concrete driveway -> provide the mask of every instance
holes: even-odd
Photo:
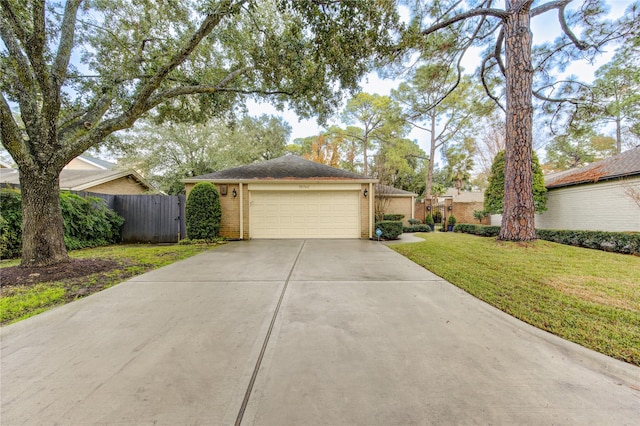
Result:
[[[424,424],[640,424],[640,369],[574,345],[520,322],[475,299],[379,243],[367,241],[293,240],[237,242],[138,277],[105,291],[2,329],[1,340],[1,424],[10,425],[160,424],[165,425],[401,425]]]

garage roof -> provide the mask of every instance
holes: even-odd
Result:
[[[294,155],[287,155],[270,160],[202,175],[182,180],[182,182],[189,183],[209,180],[214,181],[235,181],[258,180],[359,180],[366,182],[376,182],[377,180],[362,175],[339,169],[315,162],[304,159]]]
[[[636,175],[640,175],[640,145],[634,148],[610,158],[579,168],[552,174],[545,177],[545,185],[548,189],[587,183],[594,183],[599,181],[630,176]]]

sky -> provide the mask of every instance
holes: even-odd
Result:
[[[300,120],[293,111],[286,110],[281,112],[268,104],[251,101],[246,104],[250,115],[270,114],[282,116],[292,127],[291,142],[297,138],[302,138],[319,134],[323,128],[314,120]],[[556,12],[552,11],[532,19],[533,44],[535,45],[554,40],[561,32]],[[381,79],[375,71],[366,75],[361,82],[361,87],[364,92],[375,93],[381,95],[389,95],[392,89],[397,88],[402,80],[396,79]],[[584,61],[573,63],[566,71],[566,75],[575,74],[583,81],[588,82],[593,81],[595,71],[610,60],[613,54],[613,48],[602,55],[596,63],[590,64]],[[609,15],[611,19],[619,18],[633,1],[629,0],[610,0],[606,2],[611,9]],[[480,50],[470,50],[462,63],[463,67],[471,73],[476,69],[479,63]],[[414,128],[408,137],[417,142],[422,149],[428,152],[427,141],[427,132]],[[328,124],[340,124],[339,119],[335,119]],[[580,5],[580,1],[574,3]]]

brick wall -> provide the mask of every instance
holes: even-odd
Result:
[[[405,226],[409,225],[408,219],[412,219],[412,197],[389,197],[387,206],[385,210],[385,214],[400,214],[404,215],[403,222]]]
[[[484,206],[482,202],[475,202],[463,203],[454,201],[453,206],[453,215],[455,216],[457,223],[482,224],[486,225],[490,225],[490,217],[483,218],[481,222],[474,218],[473,214],[474,210],[483,210]]]

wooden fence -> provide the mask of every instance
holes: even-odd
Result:
[[[186,237],[185,211],[186,195],[173,196],[161,195],[114,195],[94,193],[82,191],[69,191],[83,197],[95,197],[105,200],[107,207],[114,211],[125,219],[121,235],[123,243],[174,243]],[[19,189],[19,185],[11,184],[2,185]]]
[[[111,195],[92,193],[78,193],[79,195],[97,197],[105,200],[108,208],[114,211],[125,219],[122,231],[122,241],[128,243],[164,243],[177,242],[181,239],[186,238],[185,213],[186,196],[182,195],[177,196],[157,195]]]

